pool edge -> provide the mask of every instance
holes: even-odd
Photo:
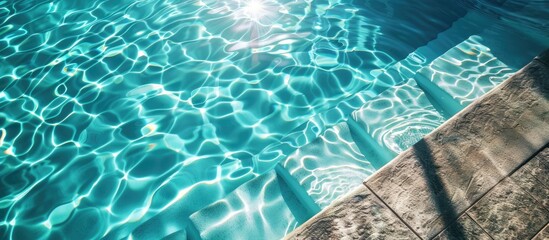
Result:
[[[364,184],[340,199],[292,232],[286,239],[317,239],[340,238],[346,236],[354,237],[423,238],[428,239],[450,235],[464,235],[475,233],[484,234],[488,237],[497,234],[490,224],[484,223],[482,214],[494,213],[489,208],[483,207],[482,203],[490,200],[501,186],[508,185],[514,174],[549,142],[549,50],[546,50],[519,71],[488,93],[468,106],[412,147],[401,154],[366,180]],[[536,233],[540,229],[526,229]],[[501,201],[517,200],[510,197]],[[509,216],[512,220],[518,216]],[[538,198],[536,207],[540,204]],[[543,225],[547,225],[548,219]]]

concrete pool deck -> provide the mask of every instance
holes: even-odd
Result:
[[[481,98],[477,100],[381,169],[352,192],[338,200],[288,235],[286,239],[524,239],[549,239],[549,51],[545,51],[513,76]]]

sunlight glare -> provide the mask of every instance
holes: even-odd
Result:
[[[252,20],[256,21],[260,20],[260,18],[266,14],[267,14],[265,7],[265,6],[261,0],[249,0],[244,3],[244,7],[243,11],[246,16]]]

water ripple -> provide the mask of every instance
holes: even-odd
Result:
[[[465,9],[457,7],[439,11],[448,1],[432,3],[411,3],[399,1],[315,1],[265,0],[259,5],[240,0],[195,0],[45,1],[15,0],[0,2],[0,214],[0,236],[17,239],[63,238],[95,239],[105,237],[119,238],[128,236],[138,225],[173,208],[181,211],[183,218],[224,196],[259,172],[274,166],[276,157],[268,154],[278,151],[276,144],[302,145],[313,140],[324,127],[319,124],[335,125],[349,109],[357,109],[366,97],[372,97],[388,84],[378,74],[449,26],[454,19],[464,14]],[[329,190],[318,193],[328,195],[341,188],[318,182]],[[426,8],[422,15],[410,10],[417,7]],[[437,21],[435,15],[448,17]]]

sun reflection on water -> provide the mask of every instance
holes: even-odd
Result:
[[[263,1],[259,0],[248,0],[243,2],[244,6],[242,9],[243,13],[243,14],[251,20],[254,21],[258,21],[264,16],[268,13],[267,8]]]

